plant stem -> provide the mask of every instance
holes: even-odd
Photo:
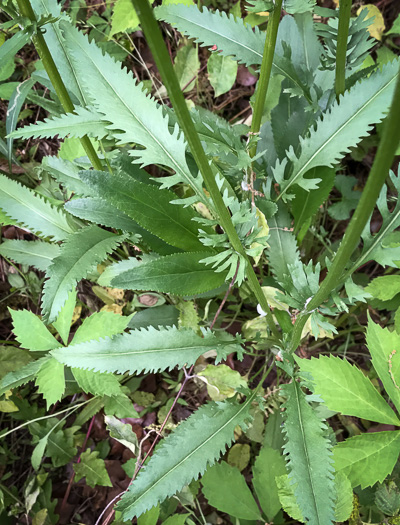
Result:
[[[66,112],[73,112],[75,108],[61,77],[43,35],[39,29],[33,37],[33,41],[47,73],[59,99],[63,107]],[[103,170],[102,165],[90,140],[86,135],[79,139],[91,163],[96,170]],[[29,0],[17,0],[20,12],[24,16],[34,23],[38,22]]]
[[[212,171],[193,123],[173,67],[159,27],[153,15],[151,7],[147,0],[131,0],[140,20],[141,25],[161,76],[176,114],[179,124],[183,131],[190,148],[191,152],[202,175],[207,189],[215,206],[222,227],[227,235],[232,246],[247,262],[246,274],[251,288],[266,315],[269,328],[276,338],[281,337],[276,327],[268,304],[252,266],[242,245],[231,219],[230,213],[223,200]]]
[[[251,126],[251,135],[257,135],[260,130],[262,117],[270,79],[277,36],[281,13],[282,0],[276,0],[275,6],[273,11],[269,17],[260,74],[256,90],[256,95],[254,109]],[[254,157],[256,153],[256,144],[250,149],[250,156]]]
[[[343,94],[345,90],[345,78],[346,62],[349,27],[352,4],[352,0],[341,0],[340,3],[339,13],[338,36],[336,58],[336,67],[335,88],[337,100],[339,99],[339,95]]]
[[[348,277],[348,273],[344,274],[344,270],[354,250],[359,243],[361,234],[374,208],[382,187],[390,170],[400,139],[400,74],[397,81],[390,110],[384,124],[383,134],[368,179],[357,207],[347,229],[342,242],[329,270],[327,275],[316,294],[309,303],[305,312],[297,318],[292,334],[289,351],[294,351],[300,342],[302,330],[308,318],[314,309],[318,308],[329,296],[331,292],[343,282],[343,276]]]

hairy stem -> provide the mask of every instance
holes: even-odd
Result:
[[[53,59],[42,33],[39,30],[33,37],[33,41],[47,73],[65,112],[74,112],[74,106]],[[90,140],[86,135],[80,139],[80,141],[91,163],[96,170],[102,170],[102,164],[96,153]],[[18,6],[21,14],[33,22],[37,22],[36,17],[29,0],[17,0]]]
[[[260,74],[256,90],[256,96],[251,126],[251,134],[254,135],[258,134],[260,130],[262,117],[270,79],[272,67],[281,12],[282,0],[276,0],[275,6],[273,11],[269,17]],[[256,144],[251,148],[250,153],[251,157],[255,157],[257,145]]]
[[[352,4],[352,0],[341,0],[340,3],[337,47],[336,60],[336,70],[335,85],[336,97],[339,98],[339,95],[343,94],[345,90],[345,73],[346,65],[347,45],[350,19]]]
[[[175,73],[159,27],[152,13],[152,9],[147,0],[131,0],[140,20],[141,25],[172,104],[180,126],[188,143],[192,154],[201,173],[214,205],[222,227],[227,235],[232,246],[247,262],[246,274],[251,288],[262,308],[265,312],[269,328],[276,338],[280,337],[276,327],[267,301],[263,293],[253,268],[242,245],[231,219],[230,213],[224,203],[210,166],[191,118],[185,100]]]
[[[292,337],[289,347],[289,351],[294,351],[300,342],[302,330],[312,311],[320,306],[329,296],[331,292],[343,282],[344,277],[349,277],[348,273],[344,274],[344,270],[354,250],[358,246],[361,234],[369,218],[372,213],[381,190],[392,164],[400,139],[400,75],[399,75],[389,113],[384,123],[383,134],[368,179],[357,207],[347,229],[342,242],[325,279],[322,283],[317,293],[309,303],[305,312],[298,317],[293,330]]]

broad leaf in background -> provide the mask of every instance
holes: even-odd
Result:
[[[34,241],[30,241],[10,239],[4,239],[0,246],[0,255],[11,259],[19,264],[27,264],[36,268],[42,271],[46,271],[53,259],[59,255],[60,249],[56,244],[51,244],[40,240]]]
[[[117,506],[117,510],[121,510],[125,520],[138,516],[158,503],[171,496],[200,475],[217,460],[226,447],[231,444],[234,438],[234,430],[239,424],[242,429],[247,429],[247,423],[251,420],[250,407],[255,395],[254,393],[241,404],[233,400],[217,403],[212,402],[204,405],[180,425],[166,438],[157,447],[145,469],[142,469]]]
[[[65,302],[69,293],[81,279],[85,278],[89,272],[105,259],[108,254],[120,243],[124,240],[125,236],[119,236],[95,226],[90,226],[82,229],[74,235],[69,237],[61,249],[60,254],[49,267],[46,273],[47,281],[45,282],[42,303],[43,317],[46,323],[50,323],[54,321]]]
[[[258,507],[244,478],[238,469],[223,461],[207,469],[201,480],[203,488],[203,493],[209,504],[218,510],[240,519],[249,520],[258,520],[262,519]]]
[[[225,272],[217,273],[199,261],[205,258],[204,257],[207,252],[201,252],[197,253],[180,253],[166,256],[150,262],[141,264],[132,271],[127,271],[123,272],[111,280],[112,287],[135,290],[151,290],[159,292],[171,293],[179,295],[191,295],[200,294],[220,287],[225,281]]]
[[[110,39],[114,34],[127,31],[128,30],[135,30],[139,25],[139,19],[133,6],[132,2],[129,0],[117,0],[114,5],[111,21],[111,30],[109,35]]]
[[[174,65],[175,72],[177,76],[181,90],[184,89],[184,92],[189,91],[195,86],[196,78],[200,65],[197,49],[191,43],[179,48],[176,54]]]
[[[111,338],[107,337],[97,342],[93,341],[74,344],[53,353],[53,356],[61,362],[70,366],[105,372],[116,372],[121,373],[128,372],[157,371],[169,369],[174,367],[194,364],[198,357],[209,350],[215,350],[217,354],[217,363],[233,352],[238,352],[241,356],[241,347],[238,341],[232,336],[220,340],[210,331],[204,331],[203,338],[191,329],[184,329],[178,330],[175,326],[157,329],[151,328],[133,331],[115,336]]]
[[[284,386],[284,390],[287,397],[285,415],[284,430],[287,439],[284,446],[284,451],[287,458],[287,464],[291,483],[296,485],[294,490],[299,507],[303,516],[307,518],[308,525],[325,525],[334,521],[333,498],[333,468],[332,454],[330,448],[330,444],[325,436],[326,426],[308,403],[299,383],[294,379],[290,384]]]
[[[382,482],[393,470],[398,458],[400,451],[400,431],[381,431],[383,432],[366,433],[353,437],[347,439],[334,447],[334,463],[336,472],[342,472],[347,476],[353,488],[359,485],[363,488],[373,485],[378,482]]]
[[[93,394],[94,395],[100,395],[117,396],[122,394],[121,387],[117,377],[112,374],[94,372],[90,370],[83,370],[79,368],[72,368],[73,375],[79,386],[84,392]]]
[[[238,68],[238,63],[231,58],[213,52],[208,60],[207,64],[208,78],[212,87],[213,86],[215,98],[229,91],[235,82]]]
[[[332,356],[320,356],[319,358],[303,359],[296,359],[301,371],[310,373],[314,388],[314,392],[320,396],[326,406],[331,410],[344,414],[384,424],[399,426],[400,422],[396,415],[368,378],[363,374],[361,370],[344,359]]]
[[[73,466],[76,482],[85,477],[87,485],[91,487],[100,486],[112,487],[112,484],[106,469],[104,460],[98,457],[100,452],[88,449],[80,455],[80,463],[74,463]]]

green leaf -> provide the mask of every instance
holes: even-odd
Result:
[[[128,175],[96,171],[87,171],[79,173],[81,178],[98,196],[117,208],[138,223],[147,230],[173,246],[189,251],[204,250],[206,249],[198,239],[198,226],[192,219],[197,216],[191,208],[174,205],[169,203],[177,197],[173,192],[151,185],[140,183]]]
[[[28,352],[20,348],[16,347],[12,345],[6,346],[0,346],[0,380],[9,373],[19,369],[31,362],[32,360]]]
[[[98,341],[102,338],[111,337],[124,331],[130,323],[132,316],[123,316],[111,312],[103,311],[101,312],[97,312],[85,318],[82,323],[78,328],[71,342],[71,346],[84,342],[97,340]]]
[[[111,38],[114,34],[127,31],[128,29],[135,30],[139,25],[139,19],[131,1],[129,0],[117,0],[114,5],[113,11],[111,19],[111,30],[109,36]]]
[[[366,433],[350,438],[340,443],[334,447],[334,459],[336,472],[343,472],[350,480],[352,487],[360,485],[362,489],[373,485],[377,482],[382,482],[392,471],[397,461],[400,450],[400,431],[381,431],[383,432]]]
[[[354,191],[353,188],[358,182],[356,178],[348,175],[336,175],[335,186],[342,195],[341,200],[332,204],[328,209],[329,215],[336,220],[346,220],[350,218],[351,211],[355,209],[360,199],[361,195],[361,191]]]
[[[287,13],[292,14],[300,14],[308,12],[312,12],[316,4],[316,0],[284,0],[283,7]]]
[[[112,484],[106,469],[104,459],[98,458],[99,452],[88,449],[80,455],[80,463],[74,463],[73,467],[75,474],[75,482],[85,477],[87,485],[93,488],[100,485],[101,486],[112,487]]]
[[[209,504],[218,510],[240,519],[249,520],[257,520],[262,519],[258,507],[244,478],[238,469],[223,461],[207,469],[201,480],[203,487],[203,493]]]
[[[79,176],[79,167],[67,160],[53,156],[46,156],[42,162],[42,168],[67,190],[72,191],[78,195],[90,196],[91,194],[90,190],[81,180]]]
[[[400,291],[400,275],[385,275],[387,276],[376,277],[373,281],[369,283],[365,290],[369,293],[375,298],[379,299],[383,301],[387,301],[393,299]],[[1,246],[0,248],[0,254],[1,252]]]
[[[236,370],[232,370],[229,366],[221,364],[217,366],[208,363],[204,370],[200,371],[197,375],[205,381],[207,385],[207,390],[209,395],[213,401],[221,401],[227,398],[232,397],[236,394],[237,391],[247,386],[247,382]]]
[[[40,319],[33,312],[26,310],[13,310],[9,309],[13,323],[13,331],[17,340],[23,348],[26,348],[32,351],[46,351],[62,346],[49,331]]]
[[[163,523],[163,525],[184,525],[184,524],[186,520],[190,515],[191,514],[175,514],[173,515],[168,517]]]
[[[50,323],[54,321],[68,297],[68,293],[74,288],[78,281],[86,277],[91,270],[98,264],[103,261],[110,252],[119,244],[124,240],[125,236],[117,236],[94,225],[82,229],[73,235],[69,237],[61,249],[60,254],[53,262],[46,272],[47,281],[45,282],[42,303],[43,316],[46,323]]]
[[[13,59],[20,49],[30,41],[31,35],[29,31],[25,30],[20,30],[5,41],[0,47],[0,63],[5,64],[8,60]]]
[[[68,338],[69,334],[74,311],[76,302],[77,294],[75,290],[74,290],[69,293],[68,298],[65,304],[61,310],[56,320],[53,324],[53,326],[57,331],[61,337],[62,341],[66,346],[68,343]]]
[[[20,225],[24,226],[36,234],[48,237],[52,237],[57,241],[66,239],[69,234],[73,233],[76,228],[69,224],[66,214],[49,203],[48,201],[37,195],[31,190],[5,176],[0,174],[0,208]]]
[[[51,358],[44,362],[37,374],[36,381],[36,386],[38,386],[38,392],[42,394],[47,403],[47,410],[54,403],[60,400],[65,390],[65,386],[64,365],[55,359]]]
[[[192,44],[188,44],[177,50],[174,65],[174,69],[178,79],[181,89],[185,88],[184,92],[189,91],[195,86],[195,78],[192,83],[191,80],[196,77],[200,66],[197,49]]]
[[[35,361],[32,361],[27,364],[21,368],[15,371],[13,371],[5,375],[0,382],[0,395],[2,395],[9,390],[11,390],[23,384],[27,383],[35,378],[41,367],[49,358],[47,357],[43,357]]]
[[[285,415],[284,429],[286,436],[286,442],[284,446],[284,451],[287,456],[290,484],[296,484],[294,491],[296,499],[302,514],[310,525],[325,525],[332,522],[334,518],[333,503],[333,470],[330,446],[325,434],[326,426],[307,402],[299,384],[294,379],[291,384],[285,385],[284,389],[287,396]]]
[[[178,325],[179,311],[174,305],[163,305],[154,309],[144,309],[135,313],[128,325],[130,329],[146,328],[151,326],[155,328],[162,326],[167,326]]]
[[[107,416],[114,415],[119,418],[138,418],[139,416],[138,412],[135,409],[132,401],[127,396],[123,395],[113,396],[112,397],[106,396],[104,398],[104,411]]]
[[[279,451],[265,445],[261,450],[255,461],[253,469],[253,478],[252,482],[260,504],[263,511],[267,516],[269,521],[272,521],[280,509],[281,505],[278,494],[278,489],[275,478],[282,475],[286,474],[285,460]]]
[[[92,109],[86,109],[81,107],[77,107],[74,113],[65,114],[58,117],[47,118],[42,122],[23,127],[8,135],[13,138],[43,138],[52,137],[65,138],[66,136],[81,138],[86,135],[90,137],[101,139],[105,137],[108,133],[106,126],[107,122],[105,122],[103,116]]]
[[[304,523],[304,519],[301,511],[297,503],[296,498],[294,494],[294,486],[290,482],[289,478],[287,474],[283,475],[277,476],[276,481],[278,492],[279,499],[282,507],[287,514],[295,520]]]
[[[353,509],[353,493],[350,481],[344,474],[343,472],[337,472],[335,475],[336,503],[335,506],[335,522],[345,522],[349,517]]]
[[[229,353],[242,351],[239,343],[231,336],[221,341],[210,331],[204,331],[203,338],[188,328],[179,330],[175,327],[161,328],[159,330],[152,328],[137,330],[115,336],[111,338],[107,337],[97,342],[93,341],[74,344],[54,352],[53,356],[61,362],[70,366],[105,372],[116,372],[121,373],[128,372],[155,371],[164,370],[195,363],[198,357],[209,350],[216,350],[218,362],[225,358]]]
[[[389,106],[399,69],[398,61],[393,61],[363,80],[348,91],[341,97],[339,102],[334,102],[329,110],[325,112],[310,130],[306,138],[300,138],[301,152],[298,158],[292,146],[287,152],[287,158],[278,162],[273,170],[274,176],[281,188],[281,196],[285,195],[294,184],[300,185],[307,190],[315,189],[320,179],[307,179],[303,176],[316,166],[333,166],[338,163],[345,154],[372,130],[372,126],[383,119]],[[292,164],[292,173],[289,178],[285,180],[285,170],[289,159]]]
[[[212,87],[213,86],[215,98],[229,91],[232,87],[236,79],[238,66],[236,61],[231,58],[219,54],[213,53],[208,60],[207,64],[208,78]]]
[[[142,264],[131,271],[124,272],[112,279],[111,284],[114,287],[135,290],[149,290],[180,295],[193,295],[203,293],[219,287],[225,282],[225,276],[224,272],[217,273],[200,262],[204,257],[207,252],[201,252],[197,253],[180,253],[167,256]]]
[[[139,516],[144,512],[174,494],[200,475],[219,458],[221,454],[234,439],[234,430],[238,424],[245,430],[250,419],[249,410],[255,394],[247,398],[245,402],[241,404],[231,400],[219,403],[208,403],[199,408],[194,414],[184,421],[166,438],[157,447],[145,469],[141,470],[138,476],[123,496],[117,507],[123,514],[123,519],[130,520],[134,516]]]
[[[380,379],[386,391],[393,402],[398,412],[400,411],[400,337],[395,331],[391,332],[387,329],[382,328],[377,324],[375,324],[369,317],[366,337],[367,345],[372,357],[372,364]]]
[[[73,375],[79,386],[84,392],[99,396],[104,395],[112,396],[117,395],[122,395],[121,386],[117,378],[113,374],[96,372],[89,370],[83,370],[80,368],[72,368]]]
[[[71,28],[68,24],[62,23],[67,46],[71,52],[75,66],[94,106],[112,123],[109,128],[113,130],[115,138],[121,143],[135,143],[143,148],[131,151],[135,163],[139,163],[143,166],[154,164],[160,164],[168,167],[175,171],[175,175],[162,179],[163,187],[171,186],[179,182],[185,182],[193,188],[197,195],[197,199],[208,206],[208,201],[203,190],[200,177],[193,176],[186,162],[186,145],[182,135],[177,127],[170,133],[168,127],[168,118],[163,112],[162,107],[158,106],[143,90],[143,86],[136,84],[131,73],[121,69],[121,65],[108,55],[103,55],[102,50],[93,43],[89,43],[87,37]]]
[[[112,416],[105,416],[105,422],[111,438],[115,439],[126,447],[131,450],[134,455],[137,455],[139,450],[139,445],[138,440],[136,435],[133,431],[131,425],[123,423],[116,418]]]
[[[296,359],[302,372],[311,373],[315,393],[321,397],[324,403],[329,409],[343,414],[381,423],[399,426],[400,422],[393,411],[370,381],[359,368],[350,364],[347,360],[332,356],[320,356],[319,358],[303,359]]]
[[[395,20],[390,30],[386,32],[387,36],[388,34],[392,34],[399,35],[400,33],[400,13]]]
[[[158,505],[154,507],[153,507],[148,511],[139,516],[137,520],[138,525],[156,525],[159,517],[160,511],[160,506]]]
[[[59,246],[38,240],[34,241],[16,240],[4,239],[0,246],[0,255],[11,259],[19,264],[27,264],[36,268],[42,271],[45,271],[51,263],[54,258],[58,256],[60,251]]]

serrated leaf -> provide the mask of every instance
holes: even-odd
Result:
[[[273,171],[281,190],[280,197],[285,196],[292,185],[300,185],[307,190],[316,189],[320,179],[305,179],[304,175],[315,166],[333,166],[338,163],[345,154],[372,130],[372,126],[383,119],[390,103],[399,69],[398,61],[395,60],[354,86],[341,97],[339,103],[334,102],[328,111],[323,114],[317,122],[316,126],[311,128],[306,138],[300,138],[301,148],[301,154],[297,156],[292,146],[287,152],[287,158],[282,161],[278,161]],[[285,180],[285,170],[288,158],[292,163],[292,173],[289,178]]]
[[[47,410],[54,403],[60,400],[65,390],[65,386],[64,365],[55,359],[47,359],[43,364],[37,374],[36,381],[36,386],[38,386],[38,392],[42,394],[47,403]]]
[[[111,19],[111,26],[110,37],[117,33],[124,32],[128,30],[135,30],[139,25],[139,19],[131,1],[129,0],[117,0],[114,5],[113,11]]]
[[[90,370],[84,370],[80,368],[72,368],[72,372],[77,383],[84,392],[100,396],[105,395],[109,396],[122,395],[121,386],[117,378],[113,374],[97,372]]]
[[[396,463],[400,450],[400,431],[381,431],[383,432],[366,433],[350,438],[340,443],[334,447],[334,459],[336,472],[343,472],[349,479],[353,487],[360,485],[362,489],[374,485],[377,481],[382,482],[392,471]]]
[[[209,504],[218,510],[240,519],[249,520],[257,520],[261,519],[260,512],[256,503],[244,478],[238,469],[223,461],[207,469],[201,480],[203,487],[203,493]]]
[[[350,218],[351,211],[355,209],[360,199],[361,195],[361,191],[354,191],[353,188],[358,182],[356,178],[348,175],[336,175],[335,186],[341,193],[342,197],[339,202],[333,203],[328,209],[329,215],[336,220],[346,220]]]
[[[48,357],[43,357],[35,361],[32,361],[16,371],[10,372],[4,376],[0,382],[0,395],[2,395],[9,390],[13,389],[23,384],[27,383],[35,378],[41,367],[48,359]]]
[[[47,118],[42,122],[23,127],[10,134],[9,137],[14,138],[43,138],[52,137],[65,138],[65,136],[82,138],[86,135],[93,138],[101,139],[105,137],[108,133],[106,126],[108,122],[104,120],[103,116],[92,109],[77,107],[74,113],[65,114],[58,117]]]
[[[53,322],[64,304],[70,291],[74,288],[78,281],[86,277],[89,272],[105,259],[107,255],[119,244],[124,240],[125,236],[118,236],[93,225],[82,229],[73,235],[69,237],[61,249],[60,254],[53,262],[46,272],[47,281],[45,282],[42,303],[43,317],[45,322],[49,323]]]
[[[110,312],[103,311],[101,312],[97,312],[85,318],[82,324],[78,328],[71,342],[71,345],[76,345],[88,341],[100,340],[100,339],[118,334],[122,332],[126,329],[132,318],[132,316],[123,316]]]
[[[116,396],[104,396],[104,411],[107,416],[113,415],[119,418],[139,418],[139,413],[135,410],[134,405],[131,399],[124,395],[120,395]]]
[[[287,13],[292,14],[300,14],[308,12],[312,12],[316,4],[316,0],[284,0],[283,8]]]
[[[5,176],[0,174],[0,207],[9,216],[19,224],[31,230],[36,234],[47,237],[52,237],[57,241],[66,239],[69,234],[73,233],[77,229],[68,222],[66,214],[26,187],[16,182]]]
[[[147,95],[142,86],[136,83],[131,72],[121,69],[121,65],[108,55],[104,55],[101,49],[94,43],[90,43],[85,35],[76,31],[67,24],[61,23],[66,40],[66,44],[72,55],[75,67],[81,79],[94,106],[112,123],[109,129],[113,130],[115,138],[121,143],[133,142],[145,148],[131,151],[134,161],[143,165],[160,164],[168,167],[175,171],[175,175],[163,179],[163,186],[170,186],[179,182],[184,182],[189,184],[197,194],[198,199],[207,205],[208,201],[203,190],[200,177],[193,176],[186,162],[186,144],[177,126],[170,134],[168,127],[168,118],[163,112],[162,107],[158,106],[151,97]]]
[[[17,340],[23,348],[26,348],[32,351],[46,351],[62,346],[49,331],[40,319],[33,312],[26,310],[13,310],[9,309],[13,323],[13,331]]]
[[[56,320],[53,324],[53,326],[57,331],[61,337],[62,341],[66,346],[68,343],[68,338],[75,307],[77,295],[76,290],[74,290],[69,293],[68,298],[65,304],[61,310]]]
[[[115,372],[119,373],[164,370],[195,363],[199,356],[211,349],[217,351],[217,361],[224,359],[229,353],[241,351],[240,344],[231,336],[225,340],[220,340],[210,331],[204,331],[203,338],[188,328],[179,330],[175,327],[159,328],[159,330],[152,328],[137,330],[115,336],[111,338],[107,337],[97,342],[93,341],[71,345],[67,348],[56,351],[53,356],[61,362],[70,366],[105,372]]]
[[[400,275],[387,275],[378,277],[369,283],[365,290],[369,293],[375,298],[379,299],[383,301],[387,301],[393,299],[400,291]],[[1,252],[1,246],[0,248],[0,254]]]
[[[104,460],[98,457],[100,452],[88,449],[80,455],[80,463],[74,463],[73,467],[75,474],[75,480],[78,481],[84,477],[86,480],[86,484],[91,487],[101,486],[112,487],[112,484],[106,469]]]
[[[90,190],[81,180],[79,176],[80,168],[70,161],[54,156],[46,156],[42,162],[42,168],[47,172],[66,189],[82,196],[90,196],[91,194]]]
[[[252,482],[262,509],[271,522],[280,509],[281,506],[278,494],[278,489],[275,478],[282,475],[286,474],[286,468],[284,458],[279,451],[264,445],[255,461],[253,469],[253,477]]]
[[[174,246],[189,251],[202,250],[206,249],[198,239],[198,227],[192,219],[197,215],[191,208],[170,204],[172,200],[176,199],[176,195],[171,191],[147,184],[143,184],[124,174],[113,174],[93,170],[79,173],[81,178],[98,196],[114,206],[137,222],[144,228],[154,235]]]
[[[369,318],[366,337],[368,348],[372,357],[372,364],[379,377],[382,382],[385,389],[398,411],[400,411],[400,342],[400,337],[395,331],[391,332],[387,329],[381,327]]]
[[[220,455],[232,441],[234,437],[234,429],[238,425],[245,429],[250,418],[249,410],[255,394],[247,398],[245,402],[239,405],[236,401],[227,401],[220,403],[211,403],[204,405],[186,420],[179,425],[175,431],[162,441],[153,454],[149,463],[139,474],[117,506],[117,510],[122,511],[123,519],[130,519],[134,516],[139,516],[144,512],[166,498],[170,497],[204,472],[208,466],[213,465]]]
[[[285,415],[284,429],[286,436],[284,451],[287,456],[287,464],[291,483],[296,485],[294,491],[298,505],[302,514],[310,525],[327,525],[334,520],[333,501],[333,477],[332,454],[330,450],[330,445],[324,434],[326,426],[307,402],[299,384],[294,380],[284,387],[287,397]]]
[[[297,360],[302,372],[311,373],[315,393],[321,397],[324,403],[329,409],[343,414],[381,423],[398,426],[400,422],[396,415],[370,381],[359,368],[350,364],[347,360],[332,356],[320,356],[319,358],[303,359]]]
[[[215,98],[229,91],[235,82],[238,68],[237,62],[232,59],[233,58],[223,56],[219,54],[213,53],[208,60],[207,64],[208,78],[210,83],[214,90]]]
[[[111,285],[118,288],[137,290],[150,290],[159,292],[172,293],[178,295],[193,295],[203,293],[219,287],[225,282],[225,272],[217,273],[200,262],[204,257],[207,252],[201,252],[197,253],[181,253],[165,256],[153,261],[141,264],[132,271],[123,272],[111,280]]]
[[[53,259],[59,255],[60,248],[55,244],[51,244],[40,240],[34,241],[30,241],[10,239],[4,239],[0,246],[0,255],[11,259],[19,264],[27,264],[36,268],[44,272],[52,262]]]

